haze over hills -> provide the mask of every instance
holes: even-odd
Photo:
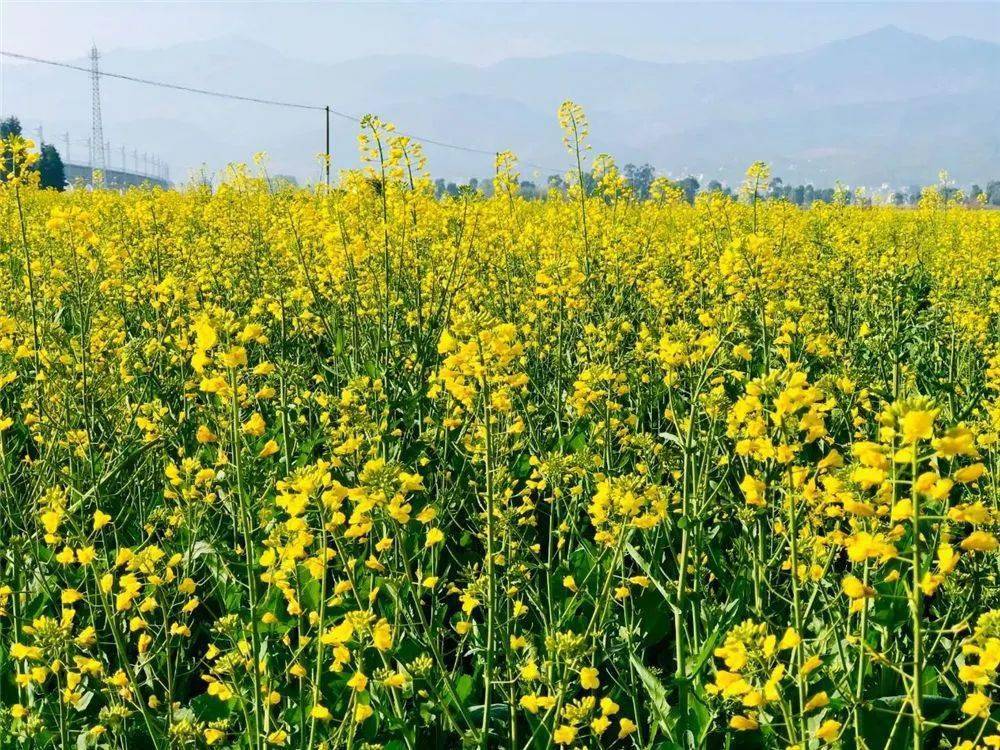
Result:
[[[593,153],[610,152],[620,164],[650,162],[663,174],[738,182],[748,163],[763,158],[788,182],[909,185],[931,183],[944,168],[961,184],[1000,178],[1000,45],[963,37],[935,40],[888,26],[875,31],[801,52],[734,62],[654,63],[610,54],[578,53],[535,58],[513,58],[482,67],[423,56],[379,55],[330,65],[293,58],[259,43],[236,38],[184,44],[153,51],[118,50],[103,52],[103,70],[253,96],[331,106],[356,116],[370,111],[414,134],[490,151],[508,149],[546,169],[521,168],[526,180],[568,168],[556,116],[558,104],[569,97],[583,105],[591,122]],[[175,180],[202,164],[214,171],[230,161],[246,161],[258,150],[270,153],[270,170],[309,180],[319,175],[314,157],[323,147],[323,113],[227,101],[105,78],[101,86],[105,135],[112,143],[112,164],[120,162],[119,143],[159,154],[169,163]],[[29,132],[41,121],[48,137],[62,149],[61,132],[69,130],[75,139],[89,136],[90,88],[87,74],[33,64],[4,64],[2,81],[3,114],[18,114]],[[453,179],[492,174],[491,156],[426,146],[432,174]],[[356,166],[356,123],[333,119],[334,167]],[[77,162],[87,149],[74,143],[69,157]]]

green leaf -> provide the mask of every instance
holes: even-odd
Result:
[[[79,712],[85,711],[92,701],[95,695],[94,691],[90,690],[85,693],[74,705],[74,709]]]
[[[190,703],[191,709],[198,719],[206,722],[219,720],[228,717],[231,711],[231,706],[229,701],[222,701],[215,697],[205,694],[201,694],[192,699]]]
[[[644,647],[649,647],[661,642],[673,630],[673,622],[672,618],[664,616],[663,601],[661,595],[650,588],[633,598],[633,605],[638,617],[638,622]]]
[[[654,575],[651,566],[633,544],[629,543],[626,547],[629,554],[638,565],[643,572],[652,582],[654,586],[668,604],[674,609],[673,597],[663,586],[660,582],[657,576]]]
[[[679,446],[683,445],[680,439],[676,434],[664,431],[664,432],[659,433],[659,437],[663,439],[666,442],[670,442]]]
[[[904,750],[909,747],[909,720],[904,718],[904,726],[896,729],[893,735],[893,721],[886,721],[886,716],[903,711],[909,711],[908,702],[909,698],[905,695],[895,695],[877,699],[871,703],[872,708],[861,710],[860,732],[861,738],[868,747],[892,750]],[[923,699],[922,705],[924,718],[930,722],[939,723],[958,711],[959,703],[956,699],[928,696]],[[928,737],[928,746],[936,746],[931,743],[932,738]]]
[[[724,633],[728,631],[737,614],[739,600],[735,599],[728,603],[721,617],[716,619],[715,626],[704,641],[700,650],[694,657],[688,661],[687,672],[688,677],[692,678],[699,673],[713,653],[718,642]]]
[[[455,688],[457,694],[462,703],[466,704],[473,691],[474,685],[473,677],[468,674],[461,674],[456,681]]]
[[[588,430],[579,428],[575,432],[564,440],[565,445],[569,452],[577,453],[585,449],[587,445],[587,440]]]
[[[630,659],[634,669],[639,676],[648,697],[652,718],[659,729],[665,734],[669,734],[669,721],[670,707],[668,702],[666,689],[659,679],[649,670],[635,654],[631,654]]]

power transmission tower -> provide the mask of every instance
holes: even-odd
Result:
[[[91,55],[92,108],[92,132],[91,136],[93,153],[93,157],[91,161],[92,173],[92,184],[96,185],[99,181],[95,173],[99,171],[102,176],[106,169],[106,163],[101,112],[100,88],[99,56],[96,44],[92,46]]]
[[[67,164],[70,160],[70,136],[69,132],[64,133],[64,138],[66,146],[66,160]]]
[[[36,130],[37,135],[38,139],[38,144],[39,150],[44,143],[43,126],[39,125]]]

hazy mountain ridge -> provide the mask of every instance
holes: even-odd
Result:
[[[943,167],[961,182],[984,181],[1000,173],[1000,45],[959,36],[937,41],[890,26],[803,52],[732,62],[658,63],[596,52],[513,58],[482,67],[432,57],[382,55],[326,65],[283,54],[260,43],[231,38],[181,45],[150,52],[111,50],[101,59],[104,70],[252,96],[331,106],[355,116],[370,111],[396,123],[402,131],[491,151],[510,148],[526,160],[554,168],[567,165],[554,112],[564,98],[580,102],[589,114],[594,152],[610,152],[622,163],[648,161],[664,172],[703,174],[705,179],[737,180],[749,162],[766,158],[787,181],[911,184],[931,181]],[[258,149],[270,152],[273,170],[312,179],[319,173],[312,156],[323,149],[322,113],[259,106],[103,79],[102,88],[105,134],[112,142],[112,162],[119,142],[164,155],[175,179],[203,161],[213,170],[232,160],[246,160]],[[77,139],[89,135],[90,91],[86,74],[35,65],[7,65],[3,77],[5,111],[18,114],[29,129],[43,121],[48,136],[69,128]],[[427,146],[432,173],[452,178],[490,175],[491,157]],[[336,165],[355,165],[357,124],[338,117],[332,124]]]

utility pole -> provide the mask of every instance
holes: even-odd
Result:
[[[97,157],[91,159],[92,179],[92,186],[99,182],[95,177],[95,171],[99,171],[103,175],[106,168],[100,97],[100,83],[99,56],[96,44],[92,46],[91,55],[92,110],[92,131],[91,135],[92,145],[92,157]]]
[[[38,144],[39,150],[44,143],[43,129],[42,125],[39,125],[36,130]]]
[[[121,147],[121,158],[122,170],[123,172],[127,171],[126,158],[126,149],[123,144]]]
[[[330,185],[330,161],[331,157],[330,152],[330,108],[328,104],[325,108],[326,125],[325,146],[325,160],[324,164],[325,174],[325,181],[328,189]]]
[[[149,157],[148,152],[144,152],[143,157],[143,174],[148,174],[149,168]]]

